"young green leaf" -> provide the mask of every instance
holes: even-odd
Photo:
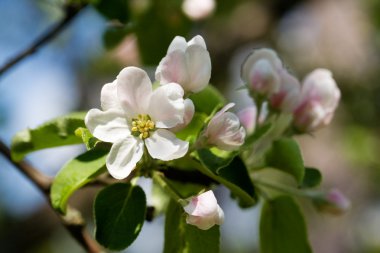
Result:
[[[196,139],[199,133],[202,129],[204,125],[207,118],[206,114],[196,112],[193,117],[190,123],[183,129],[176,133],[177,138],[181,138],[179,139],[190,141],[188,142],[193,143]]]
[[[165,236],[164,253],[219,253],[219,239],[220,237],[219,226],[216,225],[208,230],[201,230],[194,226],[186,224],[185,217],[183,209],[179,204],[172,200],[169,204],[166,215],[165,226]]]
[[[52,185],[50,195],[51,201],[53,208],[57,210],[62,213],[65,213],[68,199],[75,191],[84,185],[89,182],[101,173],[105,172],[105,168],[106,156],[108,154],[108,150],[102,149],[93,149],[82,154],[73,159],[64,165],[60,171],[55,178]]]
[[[300,185],[304,177],[305,172],[304,165],[302,157],[301,152],[297,143],[297,142],[292,139],[288,138],[283,138],[273,142],[272,147],[268,151],[265,158],[267,167],[272,167],[277,169],[282,170],[292,175]]]
[[[94,204],[94,211],[96,228],[95,237],[98,242],[105,247],[112,250],[121,250],[126,248],[136,239],[142,228],[145,219],[146,209],[146,199],[144,191],[138,186],[133,186],[129,184],[117,183],[104,188],[96,197]]]
[[[254,187],[251,181],[246,167],[244,163],[239,156],[234,156],[227,158],[222,158],[216,155],[207,149],[202,149],[197,151],[197,158],[204,166],[198,168],[202,173],[206,175],[229,188],[234,195],[239,198],[242,206],[253,206],[256,202],[256,196],[255,192]]]
[[[82,127],[79,128],[75,130],[75,134],[79,137],[81,137],[83,142],[86,146],[87,150],[93,149],[100,141],[101,140],[99,140],[93,136],[91,132],[86,128]]]
[[[222,94],[214,87],[212,85],[208,85],[205,89],[198,93],[193,94],[189,97],[193,102],[195,106],[195,110],[198,112],[202,112],[205,113],[209,115],[213,112],[216,107],[223,105],[227,102],[226,101]]]
[[[322,176],[321,172],[317,169],[313,168],[305,168],[305,173],[302,184],[302,188],[312,188],[318,186],[321,182],[322,180]]]
[[[307,232],[305,222],[302,214],[298,206],[292,198],[287,196],[282,196],[270,201],[266,201],[262,209],[260,224],[260,253],[312,253],[307,237]]]
[[[85,127],[84,120],[85,113],[73,113],[68,115],[56,118],[41,125],[33,129],[27,129],[17,133],[13,138],[11,146],[12,158],[13,160],[18,161],[22,160],[26,154],[43,149],[67,145],[78,144],[82,143],[82,140],[75,135],[75,130],[80,127]]]

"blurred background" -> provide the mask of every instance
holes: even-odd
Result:
[[[240,66],[251,49],[261,47],[274,48],[290,70],[301,80],[311,70],[321,67],[331,69],[342,92],[342,100],[331,126],[318,131],[312,136],[302,136],[297,139],[302,147],[306,165],[319,168],[325,177],[321,189],[339,188],[352,200],[352,209],[345,215],[336,217],[318,213],[306,203],[301,203],[307,217],[310,241],[316,253],[380,253],[380,133],[380,0],[242,0],[229,1],[187,0],[129,0],[125,10],[119,10],[124,23],[116,22],[103,9],[87,6],[62,33],[36,53],[0,76],[0,136],[8,145],[15,133],[28,127],[34,127],[46,120],[69,112],[99,107],[99,96],[102,85],[113,80],[122,68],[130,65],[143,67],[153,78],[156,67],[174,36],[181,35],[189,39],[199,33],[205,38],[212,60],[212,83],[238,104],[237,111],[251,102],[234,90],[241,85]],[[84,252],[62,227],[38,190],[0,156],[0,252]],[[27,47],[48,28],[63,18],[63,0],[0,0],[0,67],[11,57]],[[226,217],[222,230],[222,252],[258,252],[258,218],[260,206],[242,210],[229,197],[229,192],[221,186],[216,192]],[[54,176],[65,162],[85,150],[80,145],[36,152],[28,156],[29,161],[48,175]],[[163,218],[159,217],[152,222],[146,222],[139,237],[126,252],[160,252],[163,244]],[[83,212],[92,232],[92,199],[98,188],[87,188],[73,195],[72,204]],[[141,182],[149,192],[149,182]]]

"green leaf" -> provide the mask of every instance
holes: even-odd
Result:
[[[206,114],[196,112],[193,117],[193,118],[189,124],[183,129],[176,133],[177,138],[188,141],[192,143],[196,140],[199,133],[202,129],[204,125],[207,118]]]
[[[183,209],[179,204],[172,200],[169,204],[168,209],[166,214],[165,227],[165,236],[164,253],[219,253],[219,241],[220,235],[219,226],[216,225],[208,230],[201,230],[194,226],[186,224],[185,215]]]
[[[73,159],[64,165],[55,178],[52,185],[50,195],[51,201],[53,208],[57,210],[62,213],[66,213],[67,202],[70,196],[78,189],[84,185],[89,182],[101,173],[105,172],[105,167],[106,157],[108,153],[108,150],[102,149],[93,149],[82,154]]]
[[[227,102],[226,101],[222,94],[214,87],[212,85],[208,85],[205,89],[198,93],[193,94],[189,97],[193,102],[195,106],[195,110],[198,112],[202,112],[207,114],[208,115],[209,115],[214,111],[216,107],[223,105]]]
[[[75,130],[75,135],[82,138],[83,143],[86,145],[87,150],[93,149],[97,144],[101,142],[101,141],[94,137],[90,131],[86,128],[82,127],[79,127],[79,128]]]
[[[202,149],[197,151],[197,157],[204,166],[198,168],[202,173],[206,175],[229,188],[234,195],[239,198],[240,202],[243,206],[253,206],[256,202],[256,196],[255,192],[254,187],[250,179],[247,169],[244,164],[240,157],[234,156],[227,158],[222,158],[217,156],[207,149]]]
[[[298,206],[292,198],[287,196],[282,196],[270,201],[265,202],[262,210],[260,224],[260,241],[261,253],[311,253],[312,251],[308,242],[306,226],[303,216]]]
[[[302,188],[312,188],[317,186],[321,183],[322,179],[322,175],[320,171],[318,169],[314,168],[305,168],[305,173],[302,184]]]
[[[293,139],[287,138],[283,138],[273,142],[272,146],[266,154],[265,161],[266,159],[266,166],[271,167],[282,170],[294,176],[297,182],[301,185],[305,172],[304,165],[302,157],[301,152],[297,143]]]
[[[51,120],[33,129],[28,129],[18,132],[13,138],[11,148],[12,159],[16,161],[22,160],[26,154],[43,149],[67,145],[78,144],[82,143],[81,139],[75,135],[75,130],[80,127],[85,127],[84,120],[85,113],[74,113]]]
[[[125,23],[130,20],[129,19],[130,13],[129,15],[129,10],[128,1],[126,0],[91,0],[92,3],[96,10],[104,16],[109,19],[116,19],[123,23]]]
[[[129,184],[118,183],[109,186],[100,191],[95,200],[94,207],[95,222],[96,226],[95,237],[98,242],[105,247],[112,250],[122,250],[129,246],[137,237],[142,228],[145,219],[146,209],[146,198],[143,190],[138,186],[133,186]]]
[[[254,142],[262,137],[268,133],[272,128],[272,123],[269,122],[267,123],[255,130],[256,131],[245,140],[244,146],[248,146],[254,143]]]

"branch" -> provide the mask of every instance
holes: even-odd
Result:
[[[65,16],[59,23],[52,27],[48,30],[31,45],[23,51],[18,54],[12,58],[7,62],[0,68],[0,76],[15,65],[28,56],[34,53],[42,46],[48,42],[61,32],[75,17],[80,11],[82,9],[87,5],[83,4],[70,4],[65,6]]]
[[[66,216],[63,216],[55,212],[59,218],[61,222],[77,242],[88,252],[93,253],[97,253],[102,252],[102,250],[95,240],[94,241],[85,229],[85,225],[83,220],[80,214],[77,210],[69,208]],[[10,149],[6,146],[2,140],[0,140],[0,153],[23,174],[35,184],[38,188],[44,195],[48,202],[50,207],[54,210],[51,205],[49,200],[51,183],[52,183],[52,179],[40,172],[35,168],[25,161],[17,162],[12,160],[11,155]]]

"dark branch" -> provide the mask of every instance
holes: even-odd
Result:
[[[84,247],[87,252],[94,253],[103,252],[97,242],[92,239],[85,229],[85,225],[83,220],[79,212],[70,208],[66,216],[63,216],[55,212],[58,216],[61,222],[77,242]],[[2,140],[0,140],[0,153],[12,164],[25,176],[33,182],[44,195],[48,201],[50,208],[50,190],[52,179],[48,177],[40,172],[35,168],[28,163],[24,161],[19,162],[13,161],[11,157],[11,153],[10,149],[6,146]]]
[[[65,7],[65,16],[59,23],[52,27],[48,30],[31,45],[23,51],[18,54],[12,58],[7,62],[0,68],[0,76],[3,74],[26,57],[34,53],[42,46],[48,42],[61,32],[74,18],[80,11],[86,5],[71,4],[66,6]]]

